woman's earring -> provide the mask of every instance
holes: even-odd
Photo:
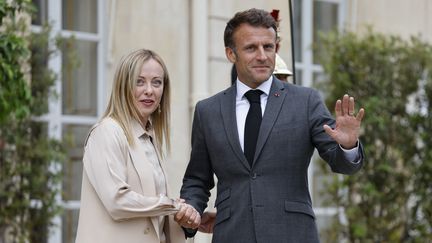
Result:
[[[158,106],[158,113],[161,113],[160,103]]]

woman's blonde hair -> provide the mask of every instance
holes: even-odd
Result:
[[[126,135],[129,144],[133,147],[134,143],[131,127],[132,118],[141,123],[141,117],[134,94],[134,91],[139,74],[144,63],[151,59],[157,61],[161,66],[163,70],[163,92],[158,110],[152,113],[150,117],[154,130],[157,150],[162,154],[162,145],[165,144],[165,148],[169,150],[170,146],[169,121],[170,109],[170,81],[168,71],[161,57],[153,51],[145,49],[139,49],[123,57],[120,62],[115,73],[113,83],[110,99],[103,117],[110,117],[117,121],[123,129]],[[141,124],[144,128],[147,124]]]

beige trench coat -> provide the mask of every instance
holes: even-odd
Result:
[[[138,122],[133,122],[133,130],[135,142],[135,147],[129,146],[125,135],[121,127],[112,118],[106,118],[94,126],[87,139],[84,151],[83,165],[84,163],[81,197],[81,204],[76,241],[78,243],[119,243],[123,242],[134,243],[160,243],[158,217],[166,214],[164,228],[166,243],[176,243],[185,242],[184,233],[179,225],[173,221],[173,215],[179,208],[173,200],[165,196],[157,196],[153,176],[153,166],[146,158],[144,151],[139,147],[139,137],[145,132]],[[166,174],[163,162],[161,162],[164,174]]]

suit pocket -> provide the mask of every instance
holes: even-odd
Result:
[[[219,193],[218,193],[215,203],[215,207],[219,209],[219,208],[223,208],[221,207],[224,201],[228,201],[227,200],[230,196],[230,188],[228,188],[224,190]]]
[[[227,188],[218,193],[215,203],[215,207],[217,208],[217,213],[215,222],[215,226],[222,222],[230,218],[230,206],[229,202],[230,194],[230,188]]]
[[[230,208],[225,208],[221,210],[218,210],[217,213],[215,223],[215,225],[217,225],[226,220],[229,218],[230,218]]]
[[[285,211],[289,212],[306,214],[314,219],[315,219],[315,215],[311,206],[308,204],[300,202],[290,201],[285,201]]]

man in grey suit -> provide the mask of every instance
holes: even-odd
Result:
[[[315,148],[335,173],[352,174],[361,168],[364,155],[361,144],[358,139],[361,121],[364,115],[363,109],[354,115],[354,99],[346,94],[335,106],[336,120],[332,117],[316,90],[285,83],[272,76],[277,48],[276,23],[269,13],[263,10],[251,9],[236,14],[227,24],[224,35],[227,58],[236,66],[238,78],[235,85],[209,98],[197,103],[193,121],[191,158],[184,176],[181,197],[202,215],[202,229],[213,233],[213,243],[232,243],[319,242],[318,234],[308,186],[307,170]],[[215,203],[217,213],[215,219],[203,213],[209,199],[210,191],[214,186],[214,174],[217,178],[217,195]],[[190,212],[177,215],[176,219],[185,229],[196,217]],[[258,117],[250,118],[252,112],[259,112]],[[188,235],[193,237],[194,231],[187,228]]]

